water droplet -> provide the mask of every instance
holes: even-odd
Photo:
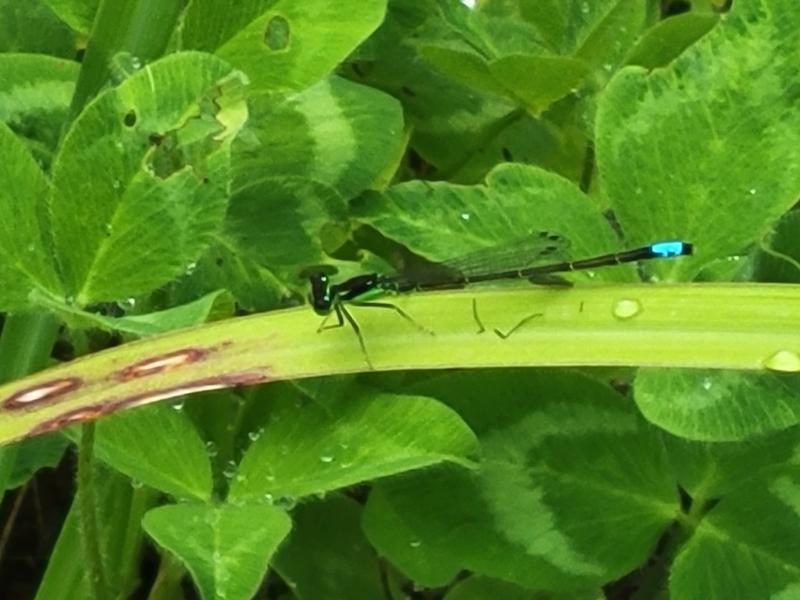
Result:
[[[172,408],[177,411],[182,411],[185,405],[185,398],[182,398],[182,399],[172,402],[171,405]]]
[[[27,251],[32,253],[35,252],[35,245],[31,243],[27,245]]]
[[[292,496],[281,496],[274,500],[274,506],[282,508],[286,510],[291,510],[296,504],[296,499]]]
[[[213,457],[217,456],[219,451],[217,445],[212,441],[207,441],[205,444],[206,452],[209,457]]]
[[[705,391],[710,390],[713,385],[711,378],[707,377],[705,377],[702,382],[702,386]]]
[[[187,265],[187,266],[185,270],[185,275],[190,275],[195,271],[197,267],[197,263],[196,262],[192,262]]]
[[[131,487],[134,489],[140,489],[143,487],[143,483],[139,480],[135,479],[131,479]]]
[[[608,72],[611,72],[613,69],[613,65],[609,63],[605,63],[603,66],[603,69]]]
[[[118,190],[121,188],[121,181],[117,179],[115,179],[112,183],[112,185],[113,189]]]
[[[751,195],[755,195],[757,192],[756,188],[752,188],[749,190],[749,194]]]
[[[130,63],[133,68],[133,69],[137,69],[141,68],[142,64],[140,57],[132,56],[130,60]]]
[[[466,212],[460,214],[461,219],[465,221],[469,221],[471,218],[471,214]]]
[[[620,299],[615,302],[613,308],[613,314],[616,319],[625,320],[632,318],[642,312],[643,308],[640,302],[635,299]]]
[[[795,352],[785,350],[781,350],[776,352],[764,361],[764,367],[770,370],[782,372],[800,372],[800,356]]]
[[[584,14],[588,14],[590,11],[590,7],[588,2],[583,2],[581,6],[581,12]]]
[[[111,235],[113,231],[113,227],[111,223],[106,223],[105,228],[106,233],[107,235]]]
[[[330,455],[324,455],[320,456],[320,461],[327,464],[331,463],[335,460],[334,456]]]
[[[223,476],[228,479],[232,479],[236,473],[237,465],[235,461],[229,460],[226,464],[222,472]]]
[[[420,540],[412,540],[409,544],[409,546],[413,548],[417,548],[421,547],[422,543]]]
[[[241,483],[245,482],[247,478],[246,477],[245,475],[237,473],[235,477],[236,482]]]
[[[248,432],[248,438],[253,442],[257,441],[263,433],[264,429],[263,428],[259,428],[258,430]]]
[[[643,189],[641,187],[637,187],[635,190],[635,194],[640,195],[643,193]]]

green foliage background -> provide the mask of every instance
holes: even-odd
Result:
[[[620,266],[570,277],[578,286],[601,282],[800,282],[800,222],[793,208],[800,192],[800,14],[791,0],[678,1],[578,0],[481,0],[474,9],[454,0],[276,0],[108,1],[66,0],[0,1],[0,308],[5,314],[0,349],[3,381],[46,367],[57,339],[79,356],[133,338],[304,302],[304,269],[326,263],[340,276],[442,260],[553,231],[569,239],[568,257],[579,258],[675,237],[695,243],[694,257],[648,265],[645,271]],[[169,407],[163,403],[101,419],[80,451],[97,461],[83,478],[36,594],[36,599],[125,597],[138,588],[154,598],[182,597],[180,580],[188,574],[202,598],[360,599],[389,598],[792,598],[800,596],[800,480],[797,468],[800,380],[794,372],[727,372],[699,370],[506,370],[342,376],[207,393]],[[1,489],[23,486],[40,467],[56,464],[77,431],[29,439],[0,451]],[[161,554],[157,577],[139,580],[141,553],[149,543]],[[778,371],[800,371],[800,360],[789,348]]]

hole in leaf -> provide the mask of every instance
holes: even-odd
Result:
[[[124,115],[123,122],[126,127],[132,127],[136,124],[137,120],[137,116],[133,109]]]
[[[687,12],[691,10],[691,3],[687,0],[672,0],[662,4],[662,15],[665,17],[673,16]]]
[[[289,23],[283,16],[274,16],[267,24],[264,39],[265,44],[270,50],[277,51],[283,50],[288,47],[290,39],[290,28]]]

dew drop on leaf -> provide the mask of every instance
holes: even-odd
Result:
[[[205,444],[206,452],[209,457],[215,457],[218,453],[218,449],[216,444],[212,441],[207,441]]]
[[[288,510],[293,509],[296,503],[296,499],[292,496],[281,496],[274,501],[274,505],[281,508]]]
[[[231,460],[227,462],[225,467],[222,472],[223,476],[227,479],[232,479],[236,473],[237,467],[235,461]]]
[[[784,350],[779,350],[766,359],[763,364],[766,369],[782,372],[800,372],[800,356],[795,352]]]
[[[620,299],[615,302],[613,308],[613,314],[615,318],[622,320],[626,320],[634,317],[642,312],[643,308],[640,302],[635,299]]]

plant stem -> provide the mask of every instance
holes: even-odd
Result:
[[[183,6],[182,0],[103,0],[98,8],[70,109],[72,120],[79,114],[86,103],[98,93],[109,80],[114,56],[123,52],[130,53],[141,65],[162,55],[167,46]]]
[[[77,493],[80,510],[79,531],[84,554],[83,561],[85,566],[90,600],[104,600],[108,597],[106,580],[103,567],[99,539],[99,529],[97,521],[97,508],[94,471],[94,443],[96,426],[94,422],[87,422],[82,427],[77,477],[78,483],[78,489]]]
[[[148,596],[148,600],[170,600],[180,596],[180,584],[181,580],[185,574],[185,569],[181,563],[171,555],[167,553],[162,553],[158,572],[154,583]]]

